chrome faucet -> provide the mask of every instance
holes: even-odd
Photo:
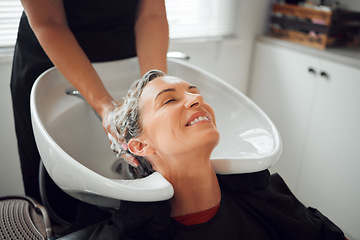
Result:
[[[174,52],[168,52],[167,54],[167,58],[172,58],[176,59],[189,60],[190,58],[190,56],[184,53],[176,51],[172,51]]]

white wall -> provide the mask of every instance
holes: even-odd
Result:
[[[24,194],[21,174],[15,134],[12,108],[10,90],[10,78],[12,59],[12,55],[6,55],[4,56],[0,56],[0,108],[1,116],[0,133],[1,131],[0,140],[0,196],[15,194]]]

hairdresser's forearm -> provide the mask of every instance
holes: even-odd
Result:
[[[139,60],[140,69],[142,74],[143,74],[152,69],[158,69],[167,72],[167,66],[166,55],[168,50],[169,40],[169,35],[168,24],[165,11],[165,6],[162,0],[150,1],[143,0],[142,4],[136,24],[135,30],[136,36],[136,45],[137,53]]]
[[[86,55],[80,47],[70,29],[65,26],[41,26],[33,29],[38,38],[43,48],[53,63],[66,78],[76,89],[80,91],[89,104],[103,117],[103,111],[105,106],[110,104],[113,100],[112,98],[106,90],[101,80]]]
[[[104,87],[102,82],[68,26],[65,12],[62,0],[20,0],[23,6],[32,28],[41,45],[46,53],[54,64],[73,86],[77,88],[93,108],[102,116],[104,107],[111,103],[112,99]]]

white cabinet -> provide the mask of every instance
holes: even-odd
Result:
[[[303,156],[303,152],[307,130],[317,83],[315,74],[308,72],[308,68],[314,68],[313,66],[317,65],[317,60],[310,57],[304,54],[293,51],[286,48],[280,48],[267,44],[259,43],[257,44],[253,74],[253,78],[251,85],[250,97],[265,111],[274,122],[280,132],[283,142],[283,152],[279,162],[271,169],[280,172],[283,177],[291,188],[294,189],[298,178],[298,173],[301,166],[301,160]]]
[[[280,173],[298,198],[306,205],[316,207],[343,229],[350,239],[360,239],[360,174],[360,68],[351,67],[297,50],[260,41],[257,43],[250,91],[250,96],[269,116],[278,128],[283,140],[283,154],[279,161],[270,171]]]

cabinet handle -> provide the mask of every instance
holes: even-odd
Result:
[[[315,69],[311,67],[309,67],[308,69],[308,73],[309,72],[315,75],[316,73]]]
[[[326,72],[322,71],[321,70],[320,76],[324,78],[329,79],[329,76]]]

